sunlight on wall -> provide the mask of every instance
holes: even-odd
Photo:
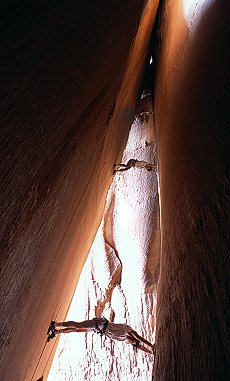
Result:
[[[153,284],[151,290],[146,291],[145,287],[146,281],[151,284],[151,279],[150,271],[146,272],[146,263],[152,241],[155,216],[153,207],[157,193],[157,174],[153,172],[132,168],[126,172],[114,175],[114,180],[107,197],[107,204],[110,208],[111,200],[115,200],[112,209],[106,213],[106,224],[104,218],[99,228],[85,265],[82,271],[66,320],[82,321],[101,314],[110,320],[110,313],[114,313],[116,323],[127,323],[149,341],[154,342],[155,326],[156,291]],[[69,333],[61,337],[58,346],[47,381],[87,380],[98,381],[109,379],[111,381],[121,380],[130,381],[151,381],[152,377],[153,356],[139,351],[135,355],[132,346],[119,342],[111,342],[109,338],[91,333]],[[152,113],[148,122],[134,122],[132,126],[122,162],[126,162],[131,158],[153,162],[155,153],[155,147],[153,143],[153,121]],[[150,103],[143,99],[141,107],[147,106],[150,111]]]
[[[196,23],[199,21],[202,15],[208,8],[210,6],[214,3],[215,0],[196,0],[198,1],[192,0],[182,0],[182,3],[184,16],[188,24],[190,24],[192,21]]]

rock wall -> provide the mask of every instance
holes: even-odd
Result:
[[[45,345],[47,325],[52,318],[64,319],[75,287],[103,214],[107,191],[112,180],[112,164],[121,159],[133,118],[137,95],[158,2],[134,0],[126,2],[111,1],[101,4],[88,1],[48,2],[42,1],[32,4],[22,1],[3,4],[3,26],[1,88],[3,94],[1,112],[1,226],[0,271],[1,347],[0,378],[5,381],[37,379],[48,371],[55,347]],[[229,300],[229,211],[229,121],[229,61],[229,1],[225,0],[221,2],[200,0],[193,3],[164,0],[160,22],[154,111],[158,138],[162,243],[160,280],[158,290],[155,376],[156,380],[226,380],[230,379]],[[154,263],[147,260],[143,286],[151,290],[154,275],[151,271]]]
[[[126,2],[118,1],[103,2],[79,1],[52,1],[48,3],[43,1],[29,3],[25,1],[4,3],[2,7],[4,36],[2,48],[3,55],[1,77],[1,89],[3,93],[1,112],[1,249],[0,281],[1,341],[0,379],[5,381],[37,379],[49,365],[54,351],[46,346],[46,332],[49,321],[55,316],[64,318],[80,274],[103,214],[106,194],[112,178],[112,167],[115,160],[120,157],[124,148],[133,116],[138,89],[147,53],[150,36],[158,2],[134,0]]]
[[[78,321],[91,319],[95,316],[103,316],[117,323],[126,323],[153,344],[155,333],[156,287],[159,269],[160,238],[157,175],[157,164],[156,171],[152,172],[133,168],[115,175],[106,199],[106,206],[103,218],[86,263],[83,269],[77,288],[66,319]],[[151,381],[154,357],[141,351],[135,353],[131,345],[116,341],[91,333],[70,333],[60,338],[49,376],[47,381],[82,380],[136,380]],[[138,107],[139,111],[131,128],[127,145],[121,162],[126,163],[131,157],[156,163],[156,142],[154,138],[153,123],[153,114],[147,114],[147,120],[143,118],[142,109],[152,113],[152,100],[150,96],[142,98]]]
[[[229,184],[230,144],[229,136],[230,116],[229,68],[230,56],[229,44],[230,34],[230,2],[198,1],[190,4],[190,8],[182,1],[166,1],[163,6],[159,32],[159,49],[155,98],[155,111],[159,153],[160,196],[162,243],[160,279],[158,289],[156,343],[156,354],[154,379],[158,381],[179,380],[226,381],[230,379],[230,287],[230,265],[229,260],[230,238],[229,222],[230,194]]]

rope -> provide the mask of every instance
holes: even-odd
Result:
[[[38,361],[33,374],[31,380],[32,381],[36,372],[40,362],[46,346],[47,340],[44,345]]]

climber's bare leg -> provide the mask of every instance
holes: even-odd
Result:
[[[71,321],[59,322],[55,322],[54,325],[55,329],[64,328],[70,328],[74,329],[74,332],[84,332],[84,328],[87,332],[89,330],[93,330],[95,327],[95,321],[93,320],[87,320],[85,321],[79,322]]]
[[[115,172],[119,172],[126,171],[132,167],[127,167],[125,168],[121,168],[117,170],[115,170]]]
[[[120,163],[121,164],[114,164],[114,168],[119,167],[125,167],[128,165],[124,164]]]
[[[119,172],[126,171],[131,167],[127,167],[127,165],[125,164],[116,164],[114,167],[114,172]]]
[[[77,328],[71,327],[69,328],[63,328],[55,329],[54,333],[55,335],[56,336],[60,334],[63,334],[77,332],[89,332],[92,330],[88,328]]]

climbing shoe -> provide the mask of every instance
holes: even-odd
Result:
[[[48,335],[53,332],[55,331],[55,324],[56,322],[55,321],[51,321],[51,322],[48,329],[47,334]]]
[[[47,342],[49,342],[51,340],[55,338],[55,331],[52,331],[52,333],[48,335]]]

